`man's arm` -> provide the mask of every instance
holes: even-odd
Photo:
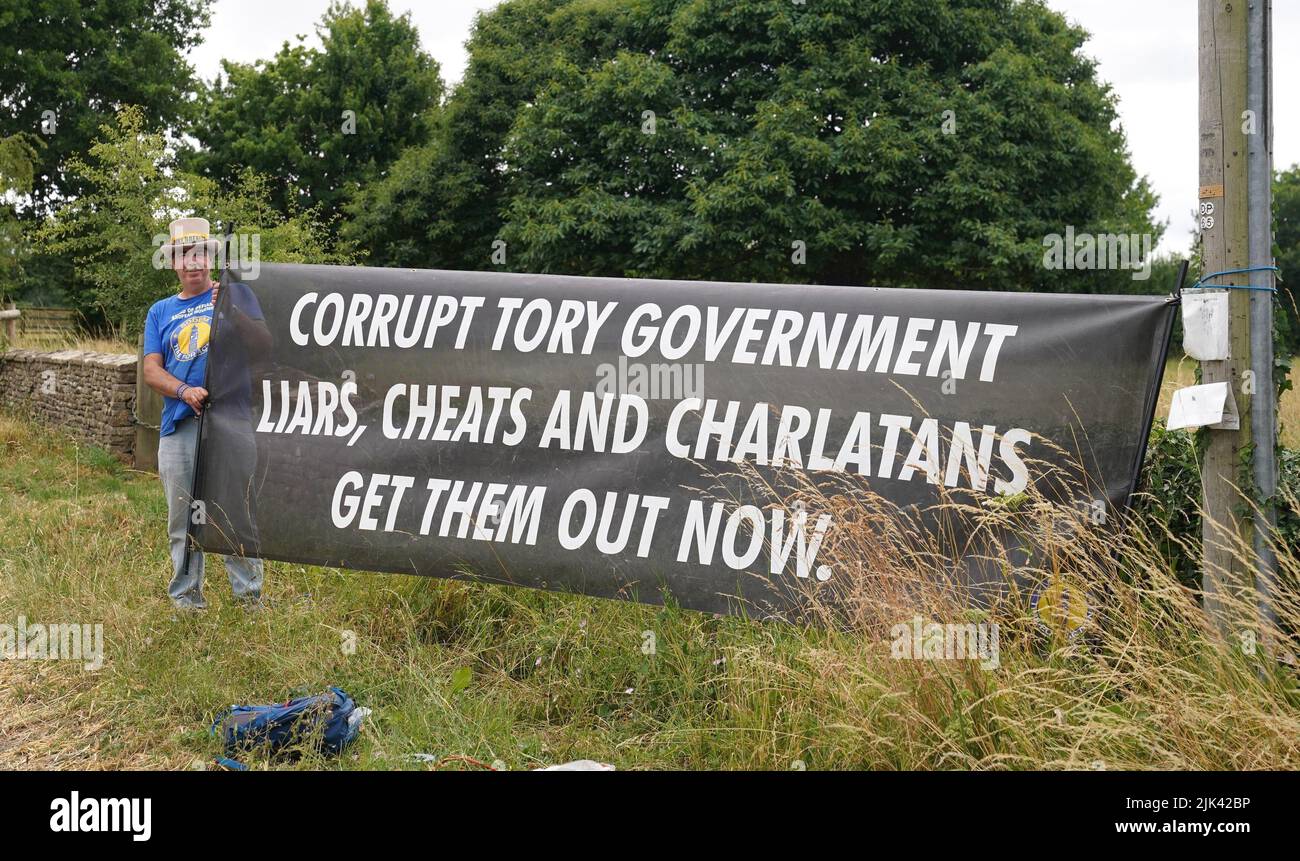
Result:
[[[143,367],[143,377],[146,385],[160,394],[174,398],[178,397],[191,407],[196,414],[201,413],[203,404],[208,396],[207,390],[200,386],[188,386],[164,369],[161,354],[151,353],[144,356]]]

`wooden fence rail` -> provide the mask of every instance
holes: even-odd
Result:
[[[11,302],[9,305],[0,310],[0,322],[3,322],[3,334],[6,340],[10,342],[16,340],[18,323],[21,313]]]
[[[75,334],[79,328],[80,318],[79,312],[69,308],[30,307],[21,309],[18,328],[21,333],[29,335],[54,335]]]

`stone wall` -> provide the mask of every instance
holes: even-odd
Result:
[[[126,462],[131,463],[135,441],[136,355],[110,354],[76,350],[41,352],[30,350],[10,350],[0,355],[0,408],[9,414],[27,417],[47,426],[67,431],[84,442],[102,447]]]

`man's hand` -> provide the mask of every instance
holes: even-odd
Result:
[[[205,388],[198,386],[192,386],[185,389],[180,398],[192,408],[196,415],[202,412],[203,405],[208,397],[208,392]]]

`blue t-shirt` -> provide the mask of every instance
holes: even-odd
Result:
[[[203,386],[211,331],[213,310],[212,291],[208,290],[188,299],[176,295],[156,302],[147,314],[144,333],[144,354],[159,353],[166,371],[189,386]],[[192,408],[183,401],[173,396],[164,396],[160,427],[160,436],[170,435],[178,422],[195,414]],[[235,306],[253,319],[261,319],[261,313],[255,297],[245,284],[231,283],[230,288]]]

